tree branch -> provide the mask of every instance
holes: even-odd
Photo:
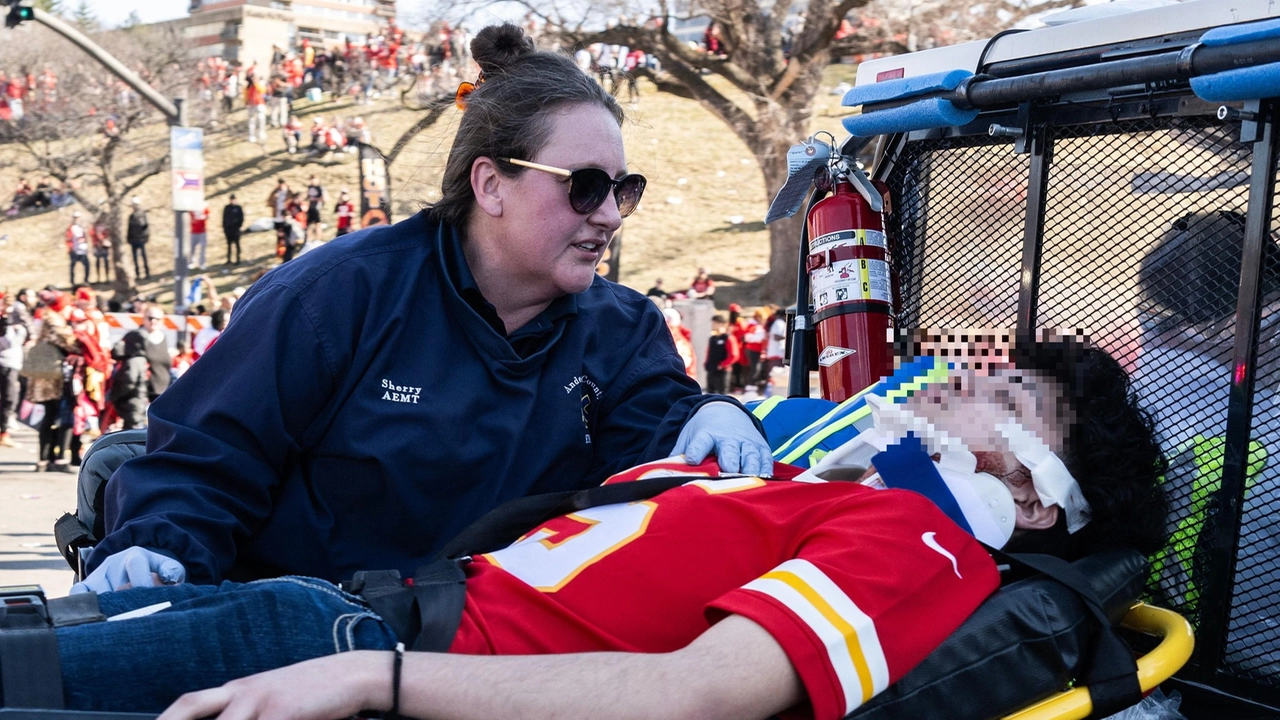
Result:
[[[154,161],[154,166],[151,170],[144,173],[134,180],[124,185],[117,196],[122,198],[130,195],[147,180],[163,172],[165,165],[165,158],[160,158]]]

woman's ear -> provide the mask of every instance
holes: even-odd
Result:
[[[503,211],[502,194],[502,186],[506,180],[505,176],[500,174],[494,161],[490,158],[482,156],[476,159],[473,163],[470,176],[470,180],[477,207],[486,214],[492,217],[500,217]]]

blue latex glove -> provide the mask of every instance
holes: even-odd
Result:
[[[767,442],[744,411],[739,407],[729,402],[710,402],[701,406],[683,426],[672,452],[672,457],[683,454],[690,465],[701,463],[713,450],[723,472],[772,477],[772,452]]]
[[[137,587],[150,587],[158,585],[152,575],[157,574],[163,584],[177,584],[185,581],[185,568],[177,560],[140,547],[132,547],[107,557],[88,577],[72,586],[70,593],[75,594],[93,591],[99,593],[114,591],[127,584]]]

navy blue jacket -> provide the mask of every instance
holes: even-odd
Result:
[[[214,347],[151,406],[146,455],[127,462],[114,474],[104,497],[107,535],[89,558],[90,569],[115,552],[134,546],[151,548],[183,561],[190,581],[208,583],[296,573],[339,581],[362,569],[397,568],[405,575],[477,517],[503,502],[529,494],[594,486],[616,471],[668,455],[686,418],[709,398],[687,377],[660,311],[642,295],[598,277],[587,291],[559,298],[527,325],[505,338],[496,312],[480,295],[465,261],[457,233],[420,214],[399,224],[350,234],[267,273],[237,304],[231,322]]]

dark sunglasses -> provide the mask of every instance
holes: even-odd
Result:
[[[639,203],[647,182],[644,176],[637,174],[628,174],[615,181],[606,171],[598,168],[585,168],[570,170],[517,159],[501,158],[505,162],[569,178],[569,198],[571,207],[579,214],[587,215],[599,208],[612,190],[621,217],[625,218],[634,212]]]

